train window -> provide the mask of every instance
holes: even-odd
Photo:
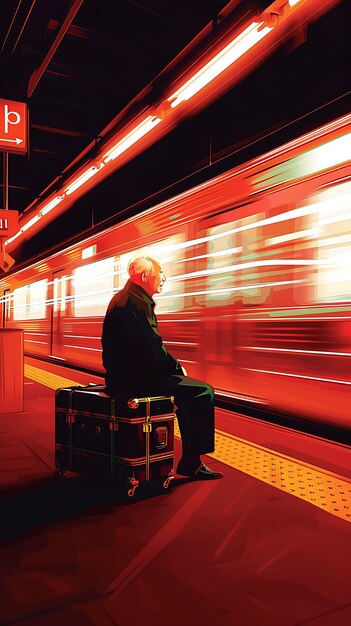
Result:
[[[11,305],[12,297],[9,291],[7,294],[5,291],[5,319],[8,320],[10,319],[11,315]]]
[[[206,274],[206,288],[204,296],[200,295],[198,303],[209,307],[227,304],[240,300],[245,304],[260,304],[267,296],[267,290],[262,283],[265,283],[260,266],[260,258],[259,243],[262,238],[262,227],[256,225],[264,216],[263,212],[244,217],[240,219],[211,227],[206,230],[207,246],[205,255],[199,255],[199,260],[206,256],[207,268],[198,274]],[[200,290],[200,282],[196,288]]]
[[[319,234],[317,256],[317,281],[315,296],[318,301],[351,301],[351,295],[351,213],[351,181],[330,188],[320,193],[312,199],[318,211],[317,216],[317,223]]]
[[[11,296],[9,288],[8,290],[4,290],[4,294],[0,299],[0,303],[2,303],[2,325],[5,326],[6,322],[10,320],[11,312],[11,301],[13,296]]]
[[[29,288],[28,284],[27,286],[20,287],[14,290],[13,294],[14,300],[13,299],[14,315],[14,320],[24,320],[28,318],[27,295]]]
[[[67,277],[63,276],[59,278],[54,278],[53,283],[53,308],[54,312],[60,311],[63,312],[66,310],[66,291]]]
[[[183,236],[179,234],[167,238],[155,244],[121,255],[117,261],[116,273],[118,277],[118,288],[122,288],[128,278],[127,268],[130,260],[140,255],[152,256],[161,261],[166,277],[166,282],[164,286],[162,295],[155,295],[154,298],[157,303],[157,313],[168,313],[184,309],[184,280],[183,276],[184,270],[184,240]]]
[[[107,306],[113,294],[114,281],[115,259],[116,258],[112,257],[77,268],[74,272],[73,280],[74,290],[74,317],[85,317],[102,316],[105,314]]]
[[[26,319],[44,319],[46,315],[46,306],[47,284],[47,279],[38,281],[29,285],[29,307],[27,307],[28,314]]]

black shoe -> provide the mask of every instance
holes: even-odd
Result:
[[[207,466],[202,462],[200,466],[196,471],[193,477],[197,480],[212,480],[219,479],[224,477],[223,473],[218,471],[214,471]]]
[[[223,477],[223,473],[213,471],[202,462],[195,464],[187,464],[181,459],[178,464],[177,469],[177,474],[186,476],[191,477],[197,480],[209,480],[218,479]]]
[[[181,458],[178,464],[177,469],[177,474],[179,474],[185,476],[194,476],[196,471],[199,466],[201,462],[201,461],[198,456],[195,460],[193,459],[190,461],[186,459]]]

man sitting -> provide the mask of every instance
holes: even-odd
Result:
[[[185,370],[176,359],[166,350],[159,332],[157,321],[154,311],[155,303],[151,296],[161,292],[166,279],[161,265],[156,259],[146,256],[141,256],[131,261],[128,267],[129,279],[122,290],[113,297],[108,307],[103,326],[102,340],[103,352],[103,364],[106,371],[105,379],[108,393],[115,395],[119,393],[127,393],[145,395],[174,395],[182,442],[182,456],[178,464],[176,473],[202,480],[217,479],[223,477],[223,473],[210,470],[199,456],[214,451],[214,390],[210,385],[187,376]]]

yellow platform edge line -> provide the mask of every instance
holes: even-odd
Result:
[[[274,453],[275,457],[279,457],[285,460],[293,463],[297,462],[305,467],[326,475],[334,477],[339,480],[342,480],[351,485],[351,479],[324,469],[304,461],[294,458],[277,451],[273,451],[272,449],[264,447],[259,444],[246,440],[220,430],[216,428],[216,434],[220,435],[233,440],[238,441],[249,446],[270,454]]]
[[[317,479],[324,479],[330,482],[332,478],[339,483],[337,488],[346,489],[347,493],[343,491],[341,493],[347,496],[342,500],[348,503],[343,505],[338,504],[344,510],[333,509],[333,505],[329,504],[326,508],[320,502],[320,497],[314,499],[317,501],[312,501],[310,496],[304,494],[292,493],[290,489],[282,486],[274,484],[270,478],[262,476],[258,476],[257,473],[239,468],[237,463],[232,460],[228,461],[223,459],[222,453],[214,452],[207,455],[216,460],[243,473],[272,486],[281,491],[308,502],[324,511],[351,523],[351,513],[347,512],[351,509],[351,482],[345,477],[335,474],[317,466],[312,465],[289,456],[232,435],[223,431],[216,429],[215,434],[217,446],[224,445],[229,442],[240,445],[244,451],[268,454],[272,460],[279,459],[282,463],[290,465],[296,469],[300,469],[313,475],[308,480]],[[39,368],[25,364],[24,371],[26,377],[55,390],[61,387],[80,385],[75,381],[45,371]],[[175,419],[175,438],[180,439],[179,423]],[[329,485],[328,489],[335,489],[335,487]],[[327,496],[323,495],[322,498]]]

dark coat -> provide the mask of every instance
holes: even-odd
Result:
[[[143,288],[128,280],[124,288],[113,297],[108,307],[103,326],[102,340],[103,354],[103,364],[106,371],[105,377],[107,388],[114,392],[135,392],[158,385],[162,386],[162,381],[166,378],[175,374],[182,374],[182,369],[177,359],[167,352],[159,332],[157,321],[154,311],[155,303]]]

